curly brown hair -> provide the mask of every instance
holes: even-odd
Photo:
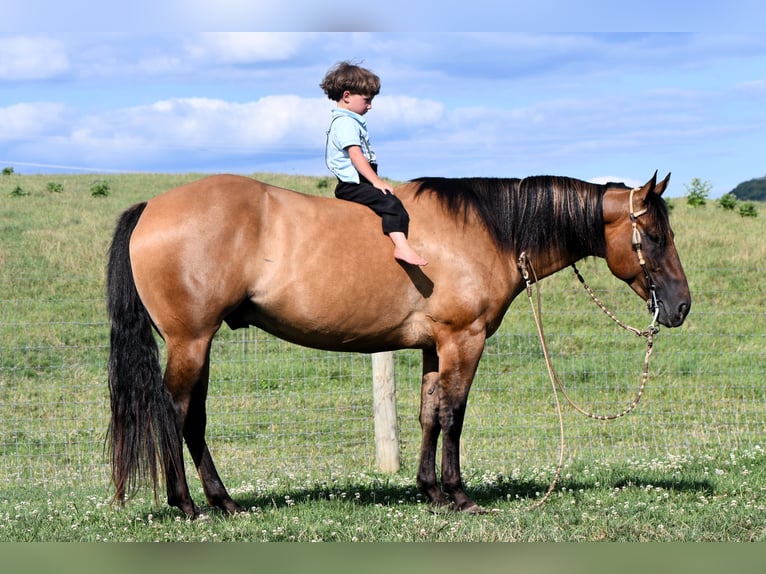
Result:
[[[342,97],[343,93],[348,90],[350,93],[373,97],[380,92],[380,78],[370,70],[348,61],[343,61],[334,65],[326,74],[320,86],[329,99],[338,102]]]

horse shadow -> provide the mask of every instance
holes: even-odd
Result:
[[[397,261],[407,274],[415,287],[423,298],[426,299],[430,298],[433,293],[434,287],[434,283],[426,274],[421,267],[413,265],[397,260]]]
[[[348,485],[344,489],[330,490],[319,486],[310,488],[301,488],[290,491],[278,498],[272,495],[261,495],[242,499],[239,503],[248,508],[270,506],[279,508],[295,505],[305,500],[347,500],[362,505],[389,505],[405,503],[426,503],[425,498],[417,492],[414,486],[401,485],[380,487],[375,485],[358,486]],[[489,508],[508,500],[535,501],[550,487],[549,483],[533,480],[505,479],[492,483],[466,487],[466,492],[480,507]],[[694,492],[708,496],[714,494],[715,490],[714,484],[708,480],[660,478],[654,479],[623,477],[607,482],[606,486],[613,489],[626,488],[644,489],[648,487],[654,487],[673,492]],[[556,488],[574,492],[584,492],[605,489],[604,481],[598,486],[592,481],[579,481],[570,479],[559,483]]]
[[[393,485],[381,480],[380,484],[355,485],[351,482],[340,485],[321,482],[311,486],[282,490],[277,493],[252,494],[234,497],[235,501],[248,511],[268,508],[280,510],[311,502],[335,502],[369,506],[391,506],[405,504],[427,504],[425,498],[417,492],[415,486]],[[642,490],[649,487],[658,488],[672,492],[693,492],[708,496],[715,493],[714,484],[708,480],[662,478],[650,479],[623,476],[607,482],[581,481],[569,479],[559,482],[557,489],[578,494],[589,491],[602,490],[606,487],[614,489],[633,488]],[[481,508],[490,509],[510,500],[523,501],[533,504],[551,485],[542,481],[502,478],[493,482],[467,487],[466,492]],[[167,507],[153,513],[155,519],[173,519],[177,514],[178,510]],[[218,516],[226,516],[222,511],[206,506],[201,506],[202,512]],[[434,511],[442,511],[434,507]]]

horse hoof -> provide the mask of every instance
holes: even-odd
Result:
[[[199,507],[193,504],[188,507],[179,505],[175,505],[186,515],[186,520],[193,521],[198,520],[201,514]]]
[[[248,511],[244,508],[238,504],[232,501],[228,501],[220,505],[221,509],[227,514],[231,516],[235,516],[248,513]]]
[[[440,494],[439,495],[431,497],[428,502],[428,506],[429,510],[432,514],[441,514],[447,512],[454,511],[453,503],[444,496]]]
[[[475,503],[471,503],[471,504],[463,508],[457,509],[461,512],[474,515],[487,513],[485,512],[487,511]]]

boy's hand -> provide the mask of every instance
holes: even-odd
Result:
[[[366,158],[363,154],[359,146],[349,146],[347,149],[351,161],[357,171],[375,187],[385,194],[393,193],[391,187],[380,178],[370,165]]]

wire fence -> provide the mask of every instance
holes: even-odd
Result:
[[[301,349],[255,329],[231,331],[224,327],[214,341],[208,409],[208,442],[224,479],[242,480],[278,474],[374,472],[375,461],[370,356]],[[766,314],[763,292],[727,293],[732,304],[720,306],[721,292],[693,287],[693,309],[683,328],[663,331],[656,338],[648,388],[643,401],[633,413],[614,422],[592,421],[564,407],[568,464],[686,455],[754,447],[766,439],[764,321]],[[106,484],[109,474],[104,443],[109,413],[106,371],[108,332],[103,299],[49,300],[5,296],[0,304],[0,481],[9,489],[22,484],[63,485],[78,482]],[[553,397],[528,304],[522,294],[512,306],[499,332],[489,340],[470,396],[463,437],[462,453],[465,472],[509,473],[525,465],[556,466],[559,436]],[[595,411],[619,411],[629,403],[640,381],[645,342],[618,329],[594,307],[571,275],[543,281],[543,319],[556,368],[572,396]],[[420,352],[407,350],[394,353],[403,472],[415,473],[419,446]],[[630,309],[627,321],[643,328],[649,320],[635,296],[605,279],[602,294],[617,310]]]

